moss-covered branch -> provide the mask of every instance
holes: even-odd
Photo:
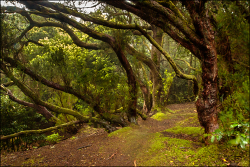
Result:
[[[88,117],[86,117],[75,111],[65,108],[59,107],[49,103],[43,101],[34,93],[20,81],[15,77],[14,76],[9,70],[8,71],[6,67],[2,62],[1,64],[1,68],[4,72],[6,76],[12,80],[15,84],[15,85],[19,87],[24,94],[30,98],[37,104],[43,106],[47,108],[51,111],[58,113],[62,113],[71,115],[75,117],[79,120],[85,121],[84,120],[88,119]]]
[[[49,121],[55,122],[59,120],[58,118],[57,118],[48,111],[45,107],[32,103],[27,102],[23,100],[16,98],[10,90],[6,88],[2,83],[0,86],[0,89],[4,90],[12,101],[17,102],[19,104],[29,107],[33,108],[40,114],[41,114]]]
[[[1,84],[5,87],[8,87],[14,85],[14,82],[12,81],[9,82]]]
[[[157,69],[155,64],[150,58],[146,56],[142,53],[137,51],[132,47],[130,45],[126,45],[126,50],[129,54],[133,56],[138,60],[142,62],[148,66],[153,73],[155,75],[161,78],[161,77]]]
[[[195,71],[197,71],[197,69],[192,67],[187,61],[182,59],[176,58],[174,59],[179,60],[185,62],[188,66],[189,68]]]
[[[81,121],[73,121],[75,122],[70,122],[63,124],[57,126],[44,129],[35,130],[31,130],[21,131],[20,132],[5,136],[3,136],[2,135],[1,140],[4,140],[20,136],[20,135],[24,135],[37,134],[48,132],[54,130],[65,127],[75,124],[79,123]]]
[[[189,80],[192,80],[193,81],[194,89],[193,88],[194,92],[195,97],[198,93],[198,83],[196,77],[193,75],[188,75],[181,72],[174,61],[168,53],[155,41],[152,37],[148,35],[146,31],[144,30],[139,26],[138,27],[138,28],[140,31],[151,43],[152,44],[159,50],[168,61],[174,70],[176,74],[177,77]]]
[[[35,3],[37,3],[41,5],[45,6],[57,11],[63,12],[63,13],[72,15],[76,17],[78,17],[85,21],[89,21],[99,25],[101,25],[112,28],[121,29],[136,29],[136,25],[134,24],[121,24],[114,22],[108,21],[100,18],[96,18],[91,16],[88,14],[81,13],[76,10],[73,10],[68,8],[63,5],[58,3],[42,1],[39,1]],[[146,27],[142,27],[145,28],[150,29],[150,26]]]

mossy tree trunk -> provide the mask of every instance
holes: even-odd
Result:
[[[162,102],[163,84],[162,79],[160,75],[155,74],[155,72],[151,71],[153,87],[152,96],[152,108],[157,107],[158,105],[158,107],[162,106]],[[151,54],[151,58],[153,61],[156,67],[156,71],[157,70],[159,74],[160,73],[160,69],[161,53],[154,45],[152,45]],[[153,25],[152,24],[153,39],[161,46],[163,38],[163,32],[160,28]]]
[[[114,41],[110,44],[113,49],[116,53],[119,60],[126,72],[128,80],[129,92],[129,98],[127,112],[128,121],[132,123],[137,124],[137,118],[136,120],[137,115],[136,111],[137,103],[137,91],[136,80],[132,68],[125,55],[120,42],[116,40],[117,41]]]

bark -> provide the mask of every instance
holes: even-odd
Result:
[[[159,106],[159,107],[162,106],[162,102],[163,84],[161,76],[153,74],[153,81],[152,79],[153,85],[153,91],[152,96],[153,102],[152,106],[153,108]],[[158,72],[158,74],[160,70],[161,52],[153,45],[152,44],[151,54],[151,58],[153,61],[155,65]],[[153,25],[152,26],[153,38],[161,47],[163,36],[163,31],[159,28]],[[153,73],[152,71],[151,73]]]
[[[116,53],[119,60],[126,72],[128,80],[129,92],[130,97],[129,98],[127,113],[128,121],[135,124],[138,124],[136,119],[137,113],[136,114],[137,98],[137,92],[136,81],[132,68],[125,55],[121,45],[119,41],[115,40],[117,41],[115,41],[111,43],[111,47],[113,48]]]
[[[194,1],[191,3],[186,3],[186,6],[193,19],[196,30],[204,41],[204,45],[199,48],[201,60],[202,70],[202,82],[203,90],[201,95],[197,101],[196,104],[197,111],[200,124],[204,127],[206,133],[211,133],[215,131],[215,130],[219,128],[218,122],[217,101],[217,94],[218,90],[217,83],[218,76],[217,59],[217,53],[215,45],[214,36],[214,32],[212,28],[208,14],[204,10],[204,2],[200,1],[198,5]]]
[[[150,114],[148,113],[150,112],[152,107],[152,103],[150,93],[147,87],[148,86],[146,86],[139,80],[138,82],[141,90],[143,94],[144,102],[143,109],[146,114]]]
[[[152,59],[149,58],[142,53],[137,51],[132,47],[129,45],[126,46],[126,51],[131,55],[133,55],[136,59],[140,61],[149,67],[151,74],[152,79],[154,84],[158,83],[162,85],[162,79],[160,74],[155,63],[154,63]],[[139,84],[144,96],[146,111],[147,109],[146,113],[149,113],[151,111],[152,105],[152,96],[150,92],[148,87],[144,87],[143,85],[145,84],[139,82]],[[143,75],[146,77],[145,69],[143,67]],[[156,89],[156,86],[155,87]]]
[[[190,64],[189,62],[190,65],[188,71],[188,75],[190,75],[191,71],[192,64],[193,60],[192,62],[193,56],[192,54],[190,57]],[[192,82],[188,81],[188,90],[190,94],[192,92],[190,91],[191,89],[191,83]]]

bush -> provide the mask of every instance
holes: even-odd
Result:
[[[213,134],[211,138],[212,143],[216,137],[218,141],[224,138],[228,143],[241,146],[241,148],[245,148],[245,144],[249,144],[249,111],[250,113],[249,106],[249,77],[247,77],[247,78],[237,90],[224,101],[223,100],[222,106],[223,104],[223,109],[219,114],[219,119],[221,123],[220,129],[217,129]]]

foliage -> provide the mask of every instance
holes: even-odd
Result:
[[[223,109],[219,114],[219,118],[222,124],[221,128],[215,131],[210,141],[214,141],[215,137],[216,137],[218,141],[225,137],[227,141],[231,144],[239,145],[239,143],[242,148],[245,148],[245,144],[249,144],[249,111],[250,113],[249,104],[249,78],[248,76],[244,82],[243,82],[241,87],[240,87],[222,103],[223,107]]]
[[[35,129],[39,128],[40,123],[39,125],[37,122],[43,123],[47,122],[45,118],[40,114],[39,114],[32,109],[22,106],[12,101],[5,95],[1,95],[1,104],[0,108],[1,116],[1,128],[0,135],[7,135],[11,134],[25,130]]]
[[[57,133],[54,133],[50,135],[45,138],[47,142],[48,141],[50,144],[54,144],[59,142],[63,136],[61,136]]]
[[[164,119],[167,119],[169,115],[165,114],[161,112],[158,112],[152,116],[152,118],[157,120],[160,121]]]
[[[165,75],[165,77],[163,79],[163,84],[164,94],[167,95],[168,95],[169,91],[173,81],[174,76],[175,78],[175,73],[174,72],[170,73],[167,71],[167,68],[164,73]],[[167,101],[167,99],[163,99],[166,101]]]

